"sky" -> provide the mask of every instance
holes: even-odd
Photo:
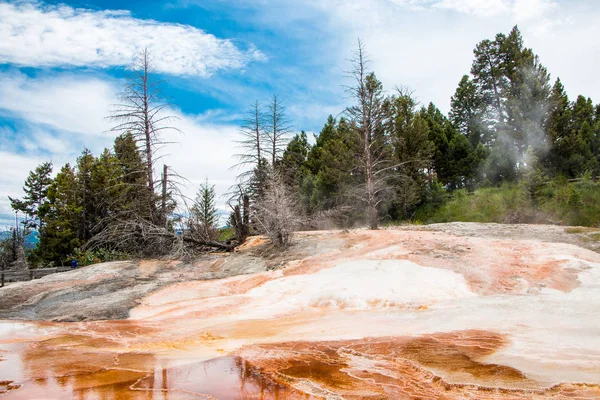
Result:
[[[66,162],[73,163],[86,146],[95,154],[112,145],[115,135],[107,118],[129,73],[134,55],[146,46],[152,54],[157,77],[165,81],[164,91],[170,100],[169,113],[178,119],[173,123],[182,133],[168,132],[165,139],[173,143],[164,148],[162,161],[188,180],[183,192],[192,197],[201,182],[208,179],[222,195],[235,181],[235,141],[240,120],[255,100],[265,103],[275,94],[282,99],[295,131],[318,133],[329,115],[338,116],[350,102],[344,88],[348,83],[346,74],[358,37],[365,43],[371,66],[390,94],[396,86],[409,86],[423,105],[432,102],[445,113],[450,109],[450,98],[462,76],[469,73],[475,44],[500,32],[508,33],[515,24],[521,29],[527,47],[532,47],[555,80],[559,76],[572,99],[580,93],[600,103],[600,82],[596,75],[600,59],[600,2],[596,0],[189,0],[90,0],[86,1],[0,1],[0,228],[10,225],[14,218],[7,196],[22,197],[21,187],[29,172],[42,162],[51,160],[57,172]],[[219,206],[226,210],[223,198]]]

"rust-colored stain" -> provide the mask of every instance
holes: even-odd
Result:
[[[513,368],[485,362],[483,358],[492,354],[506,344],[506,338],[493,332],[479,331],[466,331],[413,337],[365,339],[352,341],[322,342],[296,342],[249,347],[241,350],[240,354],[267,373],[293,386],[310,388],[310,392],[323,395],[335,393],[345,399],[533,399],[558,398],[597,399],[600,394],[600,385],[562,384],[547,388],[540,387],[519,371]]]
[[[475,298],[511,298],[527,299],[546,287],[568,293],[578,288],[590,290],[577,279],[586,262],[598,262],[598,256],[569,245],[456,236],[435,231],[328,232],[341,245],[294,259],[288,254],[280,270],[209,281],[184,282],[165,287],[140,300],[140,305],[131,311],[131,320],[76,323],[35,323],[28,329],[0,332],[0,399],[79,399],[83,400],[194,399],[364,399],[479,400],[600,399],[600,380],[593,377],[598,368],[592,348],[574,345],[572,357],[553,363],[543,346],[561,339],[544,327],[538,336],[527,336],[555,314],[531,323],[525,317],[496,328],[495,319],[480,325],[468,320],[477,310]],[[269,296],[257,296],[250,291],[274,280],[311,274],[349,261],[404,260],[423,266],[449,270],[461,275],[469,297],[451,298],[440,308],[437,299],[419,303],[407,302],[389,307],[379,304],[381,297],[364,298],[364,309],[323,308],[313,301],[291,303],[277,315],[278,306],[301,289],[285,285],[287,292],[270,291]],[[199,270],[216,272],[228,266],[223,259],[213,258],[196,263]],[[572,367],[571,376],[583,377],[581,382],[552,373],[543,379],[536,372]],[[139,267],[149,278],[162,266],[158,261],[140,262]],[[239,251],[258,251],[264,240],[256,237]],[[515,349],[531,347],[533,355],[522,359]],[[469,304],[464,320],[456,308],[463,300]],[[305,234],[313,240],[321,240],[323,232]],[[584,325],[583,334],[595,333],[594,325]],[[259,307],[268,312],[252,314]],[[167,267],[177,271],[176,261]],[[457,319],[442,321],[448,314]],[[68,285],[64,281],[50,285]]]
[[[600,385],[562,384],[547,388],[542,387],[514,368],[486,362],[485,358],[508,344],[508,338],[493,332],[475,330],[408,337],[394,337],[326,342],[295,342],[245,346],[234,356],[218,357],[205,362],[187,363],[180,366],[162,367],[154,355],[139,353],[116,354],[106,350],[116,345],[111,340],[87,337],[83,335],[61,336],[32,344],[20,353],[19,367],[27,378],[22,382],[0,381],[0,392],[8,398],[149,399],[155,393],[163,393],[169,399],[200,397],[208,399],[310,399],[333,398],[356,399],[534,399],[553,398],[600,399]],[[214,340],[211,334],[206,333],[205,340]]]

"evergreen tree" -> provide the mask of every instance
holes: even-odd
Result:
[[[451,109],[449,115],[450,120],[469,141],[474,149],[481,143],[486,143],[490,142],[489,131],[483,126],[484,103],[483,99],[478,92],[477,87],[467,74],[461,80],[457,89],[451,100]]]
[[[410,93],[401,92],[387,100],[386,108],[386,132],[393,144],[394,160],[394,173],[390,181],[395,192],[394,200],[389,212],[391,217],[395,219],[409,218],[410,213],[421,200],[422,186],[431,170],[431,162],[435,149],[434,143],[429,140],[429,126],[424,116],[416,111],[417,103]]]
[[[80,232],[81,216],[83,212],[78,191],[78,184],[75,169],[66,163],[55,177],[48,191],[48,212],[45,217],[46,223],[39,236],[40,241],[38,247],[34,252],[34,258],[39,261],[46,262],[52,262],[57,265],[63,263],[68,255],[72,254],[74,250],[83,244],[78,236]]]
[[[350,76],[353,80],[353,85],[347,89],[356,103],[345,111],[349,116],[361,149],[360,153],[358,173],[365,178],[363,187],[354,194],[364,206],[370,229],[378,229],[380,214],[382,204],[388,201],[391,192],[388,178],[395,166],[392,153],[388,151],[388,141],[383,128],[385,117],[385,97],[383,91],[383,86],[374,73],[368,70],[368,61],[363,44],[360,40],[353,61],[353,69]]]
[[[52,182],[51,174],[52,172],[52,162],[44,162],[36,167],[35,171],[30,171],[23,188],[25,195],[22,199],[14,199],[9,197],[13,210],[23,213],[26,217],[23,223],[27,228],[42,230],[44,222],[44,217],[47,212],[47,200],[48,190]]]
[[[474,51],[475,57],[471,71],[478,94],[483,102],[483,114],[484,129],[489,132],[489,141],[484,142],[493,155],[487,161],[488,170],[487,174],[490,181],[510,180],[514,181],[519,174],[520,169],[526,165],[525,154],[530,146],[539,154],[545,151],[548,145],[544,127],[546,113],[550,94],[549,75],[531,49],[525,48],[519,29],[515,26],[509,35],[498,34],[494,41],[486,40],[479,43]]]
[[[77,159],[76,168],[76,183],[77,203],[81,210],[79,217],[77,232],[77,236],[80,241],[84,242],[90,239],[94,222],[95,206],[95,198],[92,186],[92,172],[96,159],[88,149],[84,149],[81,156]]]
[[[190,228],[194,234],[198,235],[204,240],[211,240],[216,238],[218,234],[218,222],[219,218],[218,211],[216,207],[216,194],[214,185],[210,185],[207,178],[207,180],[201,184],[196,197],[195,203],[191,209],[190,222]]]
[[[429,129],[429,140],[434,144],[435,148],[432,160],[432,167],[436,174],[438,180],[445,185],[451,190],[473,185],[481,164],[487,155],[481,143],[477,144],[475,149],[465,135],[461,135],[457,128],[431,103],[427,109],[423,108],[420,113],[427,121]]]
[[[502,43],[505,39],[504,35],[498,34],[494,41],[488,40],[484,40],[477,45],[474,51],[475,58],[471,70],[471,74],[475,77],[473,81],[477,88],[478,95],[484,103],[483,122],[486,129],[493,130],[496,124],[503,124],[505,121],[505,117],[502,94],[505,90],[508,84],[506,76],[504,75],[503,60],[501,52]]]
[[[100,157],[96,158],[92,166],[91,175],[91,192],[93,200],[93,214],[90,214],[90,223],[92,235],[100,231],[105,225],[108,219],[117,213],[120,207],[119,201],[123,185],[122,181],[124,178],[121,174],[121,170],[118,159],[109,149],[104,149]]]
[[[118,169],[114,199],[111,209],[120,214],[130,214],[134,213],[143,219],[150,220],[152,209],[155,199],[151,197],[146,187],[147,167],[137,146],[134,135],[128,132],[119,136],[115,139],[114,146],[115,160]]]
[[[357,170],[357,156],[360,151],[358,140],[352,128],[343,117],[338,121],[330,115],[320,133],[316,138],[316,143],[311,149],[307,157],[306,166],[311,176],[306,178],[303,184],[303,192],[308,201],[310,211],[322,211],[347,204],[349,192],[360,183],[360,177]]]
[[[307,166],[307,160],[311,147],[308,141],[306,133],[303,130],[301,133],[294,136],[290,141],[283,154],[280,169],[283,182],[288,186],[290,193],[296,196],[301,197],[303,193],[303,185],[310,180],[310,172]],[[304,198],[303,205],[307,211],[309,205],[308,198]]]

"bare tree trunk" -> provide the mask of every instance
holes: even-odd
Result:
[[[275,167],[277,162],[282,153],[292,131],[291,125],[286,115],[286,111],[280,99],[275,94],[267,107],[268,111],[268,128],[265,133],[265,137],[270,145],[271,161],[273,169]]]
[[[365,144],[366,150],[366,157],[367,175],[366,179],[367,189],[367,207],[368,221],[370,229],[374,230],[378,230],[378,219],[377,202],[375,188],[371,153],[370,152],[367,144]]]
[[[346,110],[357,125],[358,135],[363,146],[362,160],[365,176],[365,186],[362,200],[366,205],[367,219],[370,229],[378,229],[378,187],[375,177],[377,173],[376,164],[382,165],[382,160],[378,160],[374,153],[374,131],[382,119],[382,108],[381,87],[374,75],[366,71],[367,60],[362,42],[359,39],[354,61],[354,67],[350,74],[355,82],[354,86],[348,88],[348,90],[356,100],[358,104]]]
[[[249,226],[250,228],[250,199],[248,195],[244,193],[243,200],[243,217],[244,235],[243,239],[245,240],[248,235],[250,231]]]
[[[166,228],[167,224],[167,197],[168,175],[168,166],[165,164],[163,167],[162,181],[162,185],[161,208],[161,213],[162,223]]]
[[[142,89],[143,115],[144,125],[144,130],[146,153],[147,172],[148,186],[151,198],[154,198],[155,194],[153,172],[153,161],[152,136],[151,122],[149,110],[148,87],[148,79],[149,57],[148,50],[145,48],[142,55],[143,70],[142,81],[143,84]]]
[[[16,261],[17,257],[17,248],[19,239],[18,226],[18,217],[16,212],[15,214],[15,229],[13,230],[12,257],[12,261]]]
[[[241,213],[240,207],[241,206],[237,205],[234,208],[234,214],[233,214],[237,240],[241,243],[245,239],[244,236],[244,226]]]
[[[180,131],[168,123],[177,117],[163,114],[168,105],[163,100],[161,88],[164,82],[153,78],[152,60],[148,50],[144,49],[137,57],[132,67],[133,71],[120,97],[121,103],[115,105],[109,118],[118,123],[111,130],[122,133],[130,133],[139,145],[138,150],[144,155],[146,172],[146,184],[150,203],[149,218],[153,223],[158,224],[162,223],[162,216],[158,209],[154,176],[154,165],[156,161],[156,148],[164,143],[161,139],[161,133],[166,130]]]
[[[273,131],[272,142],[272,167],[275,168],[277,149],[277,141],[278,137],[277,128],[277,96],[273,96],[272,111],[272,122],[273,126],[272,127]]]

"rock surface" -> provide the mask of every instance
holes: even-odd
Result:
[[[6,391],[6,398],[148,399],[154,393],[168,399],[539,399],[600,399],[600,255],[586,230],[561,227],[462,223],[372,231],[300,233],[291,249],[279,253],[256,238],[233,255],[214,254],[190,263],[150,261],[101,264],[1,289],[2,317],[54,320],[81,320],[127,318],[122,320],[75,322],[0,322],[0,391]]]

